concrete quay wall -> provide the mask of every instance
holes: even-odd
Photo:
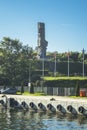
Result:
[[[40,110],[45,111],[43,110],[54,112],[69,113],[71,113],[75,115],[78,114],[87,115],[87,99],[75,98],[76,99],[67,97],[53,96],[31,96],[15,95],[4,95],[6,96],[0,95],[0,100],[3,100],[5,102],[7,101],[8,104],[10,104],[10,99],[13,99],[19,103],[15,105],[21,105],[26,108],[26,105],[28,109],[29,107],[29,110]],[[7,105],[9,106],[11,105]]]

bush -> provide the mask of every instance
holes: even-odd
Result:
[[[21,86],[21,94],[24,93],[24,88],[25,87]]]
[[[80,89],[78,81],[77,80],[76,89],[76,96],[79,96],[80,94]]]
[[[30,89],[30,93],[33,94],[34,92],[34,87],[32,83],[31,84]]]

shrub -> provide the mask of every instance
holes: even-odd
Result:
[[[80,94],[80,89],[78,81],[77,80],[76,89],[76,96],[79,96]]]

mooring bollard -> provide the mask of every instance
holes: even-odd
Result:
[[[46,111],[46,107],[41,103],[38,103],[38,106],[41,110]]]
[[[53,112],[55,112],[56,111],[53,105],[49,103],[50,104],[47,104],[48,111],[49,110]]]
[[[32,109],[36,110],[37,110],[37,109],[36,105],[32,102],[31,101],[29,105]]]

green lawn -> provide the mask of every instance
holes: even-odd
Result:
[[[44,80],[87,80],[87,77],[82,78],[84,77],[44,77]]]
[[[46,94],[38,92],[39,93],[30,94],[32,93],[26,92],[25,92],[21,94],[21,92],[17,92],[18,95],[22,94],[20,95],[31,96],[45,96]]]

